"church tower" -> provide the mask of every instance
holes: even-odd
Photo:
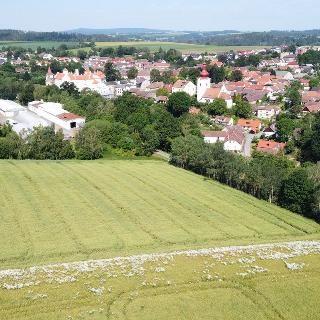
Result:
[[[202,98],[208,88],[209,89],[211,86],[211,79],[209,78],[209,74],[207,70],[206,71],[206,66],[204,63],[202,66],[202,70],[200,76],[197,81],[197,101],[199,102]]]
[[[55,78],[53,73],[50,67],[49,66],[48,71],[46,77],[46,85],[54,85],[54,82]]]

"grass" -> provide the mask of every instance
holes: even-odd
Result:
[[[152,52],[159,50],[160,47],[165,50],[171,49],[175,49],[183,53],[201,53],[208,52],[219,53],[226,52],[232,50],[248,50],[266,48],[262,46],[224,46],[206,45],[202,45],[182,43],[169,42],[143,41],[140,42],[134,41],[131,42],[96,42],[96,46],[101,48],[112,47],[124,46],[129,47],[144,48],[148,48]],[[77,52],[77,48],[72,51]]]
[[[0,270],[75,261],[110,258],[120,256],[190,249],[301,240],[319,239],[320,226],[314,222],[235,190],[156,160],[100,160],[92,162],[66,161],[0,161],[0,168]],[[316,302],[320,284],[319,278],[320,252],[307,254],[300,250],[297,255],[289,256],[286,261],[304,264],[303,270],[290,271],[286,268],[283,259],[261,258],[261,254],[255,256],[256,262],[252,263],[252,253],[239,250],[237,256],[225,254],[218,256],[209,254],[193,256],[187,254],[143,261],[139,264],[115,262],[93,270],[82,268],[76,271],[69,267],[57,266],[55,272],[34,271],[16,276],[0,276],[0,319],[212,319],[212,313],[218,319],[319,319],[320,307]],[[269,271],[261,273],[254,272],[244,277],[238,275],[257,265]],[[8,285],[16,285],[23,282],[21,289],[8,290]],[[284,248],[279,251],[287,252],[292,249]],[[239,262],[243,258],[247,259],[245,263]]]
[[[152,41],[130,41],[128,42],[96,42],[96,46],[99,48],[114,47],[114,48],[120,46],[142,48],[142,49],[147,48],[152,52],[158,51],[160,47],[166,50],[171,49],[175,49],[183,53],[202,53],[206,52],[213,53],[221,53],[226,52],[232,50],[246,50],[261,49],[266,47],[264,46],[226,46],[206,45],[202,45],[183,43],[168,42]],[[47,41],[0,41],[0,47],[5,47],[9,46],[14,47],[21,47],[26,49],[31,48],[29,49],[35,50],[39,47],[49,49],[58,47],[62,44],[66,44],[70,47],[71,46],[75,46],[79,43],[75,42],[69,42]],[[80,50],[86,51],[90,51],[89,47],[84,48],[70,49],[71,54],[76,54]]]
[[[45,48],[47,49],[56,48],[60,46],[61,44],[65,44],[69,47],[71,46],[75,46],[79,43],[75,42],[68,42],[48,41],[0,41],[0,48],[5,47],[20,47],[26,49],[30,49],[35,50],[39,47]]]
[[[108,42],[98,42],[95,44],[99,47],[116,47],[121,45],[124,46],[131,46],[139,48],[147,48],[151,51],[157,51],[160,47],[166,50],[171,49],[175,49],[184,53],[194,53],[213,52],[217,53],[224,52],[232,50],[247,50],[265,48],[261,46],[226,46],[204,45],[200,45],[183,43],[167,42],[114,42],[116,43]]]

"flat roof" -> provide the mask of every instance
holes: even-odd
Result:
[[[4,100],[0,99],[0,110],[2,110],[4,112],[13,112],[22,111],[26,109],[19,104],[13,101],[9,100]]]

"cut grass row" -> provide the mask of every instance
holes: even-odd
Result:
[[[208,320],[213,318],[218,320],[229,319],[245,320],[249,319],[266,320],[314,320],[319,319],[320,309],[318,301],[318,293],[320,286],[320,250],[319,243],[314,246],[314,250],[308,249],[308,244],[299,243],[291,245],[241,248],[228,251],[214,250],[201,253],[189,252],[176,255],[165,254],[158,257],[152,256],[133,257],[128,260],[119,258],[108,261],[94,261],[68,265],[47,266],[42,269],[31,269],[24,272],[19,271],[0,276],[0,318],[7,319],[35,320],[40,319],[67,319],[154,320],[177,319],[191,320],[195,319]],[[302,269],[294,270],[288,269],[287,264],[297,265]],[[20,286],[20,289],[7,289],[11,286]]]

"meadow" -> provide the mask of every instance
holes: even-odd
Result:
[[[152,52],[157,51],[161,48],[165,50],[175,49],[183,53],[202,53],[206,52],[211,53],[221,53],[226,52],[232,50],[248,50],[261,49],[266,47],[260,46],[226,46],[206,45],[202,45],[183,43],[169,42],[143,41],[139,42],[135,41],[136,42],[96,42],[96,46],[104,48],[107,47],[116,47],[121,46],[141,48],[148,48]]]
[[[68,42],[48,41],[0,41],[0,48],[5,47],[20,47],[26,49],[30,49],[35,50],[39,47],[48,49],[57,48],[61,45],[65,43],[68,47],[72,47],[77,45],[79,43],[75,42]]]
[[[241,319],[320,319],[320,308],[317,301],[320,284],[320,226],[312,221],[243,193],[170,165],[163,161],[147,160],[100,160],[92,162],[66,161],[0,161],[0,319],[213,319]]]
[[[130,47],[135,47],[141,49],[147,48],[152,52],[158,51],[161,48],[165,50],[175,49],[183,53],[202,53],[206,52],[211,53],[221,53],[226,52],[232,50],[249,50],[262,49],[266,47],[260,46],[226,46],[206,45],[202,45],[183,43],[170,42],[150,41],[129,41],[127,42],[96,42],[96,47],[101,48],[111,47],[115,48],[119,46]],[[14,47],[21,47],[25,49],[30,49],[35,50],[40,47],[48,49],[55,48],[59,47],[61,44],[65,44],[69,47],[77,46],[78,42],[69,42],[47,41],[0,41],[0,47],[5,47],[9,46]],[[92,50],[88,47],[80,48],[70,49],[71,54],[76,54],[80,50],[88,51]]]

